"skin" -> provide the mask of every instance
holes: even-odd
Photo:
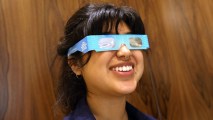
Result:
[[[97,120],[127,120],[128,118],[125,108],[126,102],[126,95],[131,93],[137,88],[137,84],[141,77],[144,69],[143,55],[140,50],[129,50],[125,45],[121,45],[120,49],[116,51],[98,52],[92,51],[91,57],[89,61],[83,68],[79,68],[75,66],[71,66],[72,70],[78,75],[82,75],[85,80],[87,88],[87,101],[90,108],[92,112]],[[124,34],[131,33],[131,31],[128,27],[124,22],[120,22],[118,26],[118,34]],[[113,68],[127,65],[133,65],[133,70],[126,72],[122,72],[114,71]],[[116,33],[114,29],[111,33]],[[88,57],[85,54],[84,58]]]

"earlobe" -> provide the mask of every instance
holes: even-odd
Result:
[[[72,65],[70,60],[68,60],[68,63],[73,72],[77,75],[81,75],[81,69],[78,65],[74,64],[73,63]]]

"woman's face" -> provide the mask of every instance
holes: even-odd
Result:
[[[144,69],[143,55],[141,50],[132,50],[130,51],[125,45],[121,45],[120,49],[116,51],[98,52],[93,51],[91,55],[91,57],[89,61],[81,70],[81,74],[83,77],[85,81],[87,88],[87,90],[88,94],[105,95],[122,96],[128,94],[132,92],[136,89],[137,84],[141,77]],[[118,27],[118,33],[121,34],[126,34],[132,32],[124,22],[121,22]],[[113,33],[115,33],[115,30],[113,30]],[[86,54],[85,57],[87,56]]]

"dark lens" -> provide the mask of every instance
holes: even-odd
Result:
[[[106,49],[113,48],[115,45],[114,39],[112,38],[103,38],[99,40],[99,48]]]
[[[134,37],[130,38],[129,37],[130,46],[133,47],[141,47],[142,46],[142,42],[141,38],[137,37],[132,38]]]

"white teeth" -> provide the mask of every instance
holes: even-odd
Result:
[[[118,71],[130,71],[134,68],[131,66],[124,66],[120,67],[116,67],[111,70]]]

